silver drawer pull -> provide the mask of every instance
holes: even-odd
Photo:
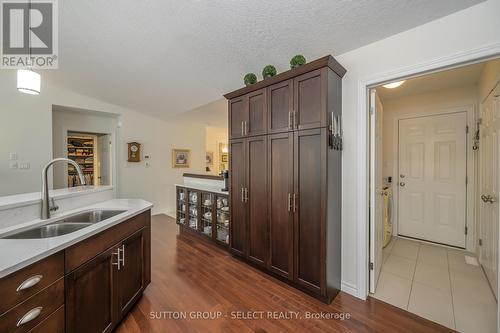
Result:
[[[43,308],[44,307],[39,306],[39,307],[34,308],[27,312],[17,323],[17,327],[19,327],[37,318],[40,314]]]
[[[42,280],[43,276],[41,275],[35,275],[30,277],[20,284],[16,290],[18,292],[28,289],[36,285]]]

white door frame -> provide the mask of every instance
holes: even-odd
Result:
[[[466,224],[468,231],[466,238],[466,250],[472,252],[476,250],[474,244],[476,226],[475,223],[475,191],[476,187],[475,176],[475,167],[478,154],[472,149],[473,145],[473,138],[476,124],[476,109],[475,105],[466,105],[440,109],[433,113],[415,113],[400,115],[395,115],[393,121],[393,133],[399,133],[399,121],[405,119],[410,119],[414,118],[443,115],[463,112],[467,112],[467,124],[469,127],[469,132],[467,136],[466,151],[467,164],[466,169],[468,182],[466,186]],[[392,156],[394,161],[393,166],[393,180],[397,179],[399,171],[399,136],[393,136]],[[394,182],[395,186],[393,192],[393,202],[394,206],[393,223],[393,234],[398,236],[399,223],[398,216],[399,191],[396,190],[398,182]]]
[[[357,133],[358,137],[357,150],[357,158],[358,164],[356,189],[358,194],[357,208],[356,210],[358,214],[356,220],[358,238],[357,243],[359,249],[357,259],[357,296],[362,299],[368,298],[369,270],[369,166],[369,144],[368,140],[369,108],[369,88],[388,82],[440,71],[456,67],[461,67],[468,64],[476,63],[498,57],[500,54],[500,43],[494,43],[481,48],[466,51],[453,54],[449,56],[435,59],[416,65],[389,72],[379,74],[360,79],[358,82],[357,101]]]

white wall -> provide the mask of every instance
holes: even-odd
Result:
[[[52,107],[55,105],[120,114],[120,127],[117,132],[117,192],[119,197],[134,198],[142,198],[155,204],[154,212],[174,211],[175,194],[174,183],[182,183],[182,172],[203,172],[205,163],[205,129],[203,124],[183,121],[182,116],[171,123],[131,110],[97,100],[50,84],[42,72],[42,93],[38,96],[26,95],[16,91],[16,71],[2,70],[0,76],[0,195],[6,195],[39,191],[41,186],[41,168],[53,157],[52,136]],[[172,169],[171,164],[171,151],[173,147],[192,149],[192,167],[188,169]],[[126,142],[135,141],[142,143],[143,153],[151,156],[151,166],[147,169],[144,163],[127,163],[127,147]],[[9,152],[18,152],[18,162],[30,162],[31,166],[28,170],[9,169]]]
[[[428,63],[464,52],[500,42],[500,21],[497,16],[500,11],[500,0],[490,0],[459,12],[336,57],[339,62],[348,70],[343,80],[343,110],[344,131],[343,174],[342,237],[342,278],[344,290],[362,297],[366,295],[366,278],[358,273],[368,264],[359,260],[367,245],[359,243],[367,240],[360,239],[358,225],[365,227],[364,213],[367,208],[359,204],[360,188],[368,183],[366,175],[358,174],[361,160],[360,149],[366,145],[366,141],[360,143],[360,138],[367,138],[358,132],[358,125],[361,121],[358,117],[358,101],[364,101],[364,96],[358,96],[358,93],[366,94],[360,90],[361,82],[382,77],[403,69],[408,70],[423,63]]]

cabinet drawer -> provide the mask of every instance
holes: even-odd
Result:
[[[64,272],[64,253],[60,252],[53,255],[0,279],[0,293],[2,301],[0,303],[0,315],[51,284],[55,281],[63,276]]]
[[[64,278],[62,278],[37,294],[29,298],[22,303],[0,316],[0,332],[18,333],[27,332],[34,327],[39,324],[56,310],[64,304]],[[26,323],[22,324],[21,321],[24,317]],[[33,318],[29,319],[30,313]]]
[[[98,234],[71,247],[65,250],[65,270],[67,273],[72,271],[81,265],[118,243],[122,240],[145,226],[149,226],[151,212],[148,210],[134,217]]]
[[[39,324],[31,330],[30,329],[29,333],[64,333],[65,331],[64,305],[58,309]]]

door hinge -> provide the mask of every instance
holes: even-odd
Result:
[[[466,125],[466,132],[468,135],[469,131],[469,127],[470,126]]]
[[[478,240],[479,246],[481,246],[483,245],[482,239],[480,239]]]
[[[468,228],[469,227],[465,226],[465,235],[469,234],[468,233]]]
[[[372,270],[374,269],[374,265],[373,262],[370,262],[369,265],[369,269]]]

